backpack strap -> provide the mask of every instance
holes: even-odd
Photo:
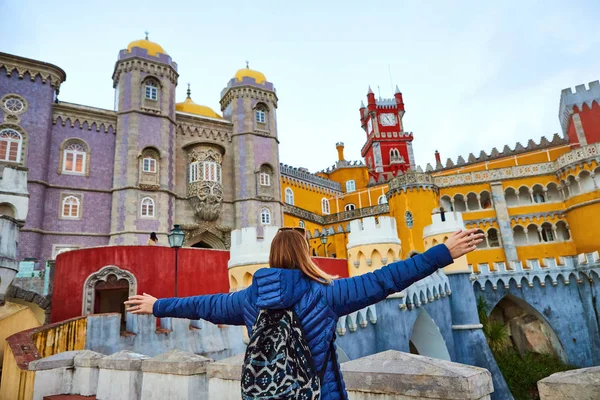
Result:
[[[336,377],[336,382],[341,394],[343,395],[342,379],[341,378],[339,369],[338,364],[337,353],[335,350],[334,343],[337,337],[335,331],[331,342],[331,349],[332,347],[334,365],[333,366]]]
[[[324,364],[320,371],[318,375],[320,379],[321,385],[323,382],[324,376],[326,372],[328,362],[329,362],[330,358],[333,358],[333,367],[336,377],[338,388],[340,383],[340,376],[338,368],[338,362],[335,347],[336,333],[335,335],[335,331],[332,339],[330,342],[330,346],[325,359]]]

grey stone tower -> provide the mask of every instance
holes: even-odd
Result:
[[[150,42],[147,38],[130,43],[127,49],[121,51],[113,73],[113,84],[116,90],[115,97],[115,107],[118,119],[116,136],[110,244],[144,244],[150,232],[157,232],[158,236],[166,235],[173,222],[175,175],[174,169],[175,153],[175,92],[178,76],[176,64],[157,43]]]
[[[274,225],[281,226],[283,222],[281,199],[280,179],[276,111],[278,101],[273,84],[267,81],[262,73],[247,68],[239,70],[221,94],[221,107],[224,117],[233,123],[232,148],[234,161],[233,175],[234,229],[255,226]]]

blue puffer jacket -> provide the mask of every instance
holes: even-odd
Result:
[[[196,319],[203,319],[216,324],[245,325],[250,334],[260,309],[281,309],[293,307],[300,319],[317,368],[320,369],[324,361],[336,328],[338,318],[356,311],[385,299],[390,294],[401,291],[415,282],[454,262],[446,245],[438,245],[412,258],[387,265],[373,272],[356,277],[336,280],[331,285],[324,285],[308,278],[299,270],[265,268],[257,271],[249,288],[235,293],[176,298],[161,299],[155,302],[153,312],[156,317],[170,317]],[[340,366],[330,359],[322,385],[322,400],[336,400],[347,399],[344,383],[337,380],[335,371]]]

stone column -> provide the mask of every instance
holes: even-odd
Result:
[[[507,260],[508,261],[517,261],[518,259],[514,237],[509,216],[503,187],[501,182],[492,182],[491,186],[493,203],[495,208],[500,232],[501,240]],[[518,194],[516,199],[519,199]]]
[[[72,393],[84,396],[92,396],[96,395],[98,387],[99,370],[98,368],[100,360],[105,356],[102,354],[88,350],[84,350],[82,351],[78,351],[73,360],[75,369],[73,377],[73,384]]]
[[[180,400],[203,399],[208,399],[208,383],[206,375],[206,365],[213,360],[202,356],[175,349],[149,359],[142,361],[143,383],[141,400],[153,400],[176,399]]]

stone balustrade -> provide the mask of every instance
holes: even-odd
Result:
[[[209,399],[236,400],[240,399],[240,378],[244,354],[217,361],[175,349],[152,358],[125,350],[106,356],[87,350],[60,353],[31,363],[28,370],[36,372],[33,400],[42,400],[47,396],[71,394],[85,396],[95,396],[99,400]],[[341,364],[350,400],[427,399],[489,399],[493,389],[491,374],[485,369],[390,350]]]
[[[471,278],[475,285],[480,285],[481,290],[485,290],[488,282],[495,291],[500,284],[508,289],[512,283],[519,289],[524,284],[532,288],[537,281],[540,286],[544,287],[547,282],[555,286],[560,282],[567,285],[572,282],[581,283],[586,279],[590,279],[592,273],[600,277],[600,256],[598,251],[592,253],[560,257],[558,263],[554,257],[527,260],[525,267],[520,260],[509,264],[502,262],[493,263],[493,270],[487,262],[478,264],[479,273],[472,273]]]
[[[600,398],[600,367],[593,367],[567,371],[553,374],[543,379],[538,382],[538,388],[541,400],[595,400]]]

